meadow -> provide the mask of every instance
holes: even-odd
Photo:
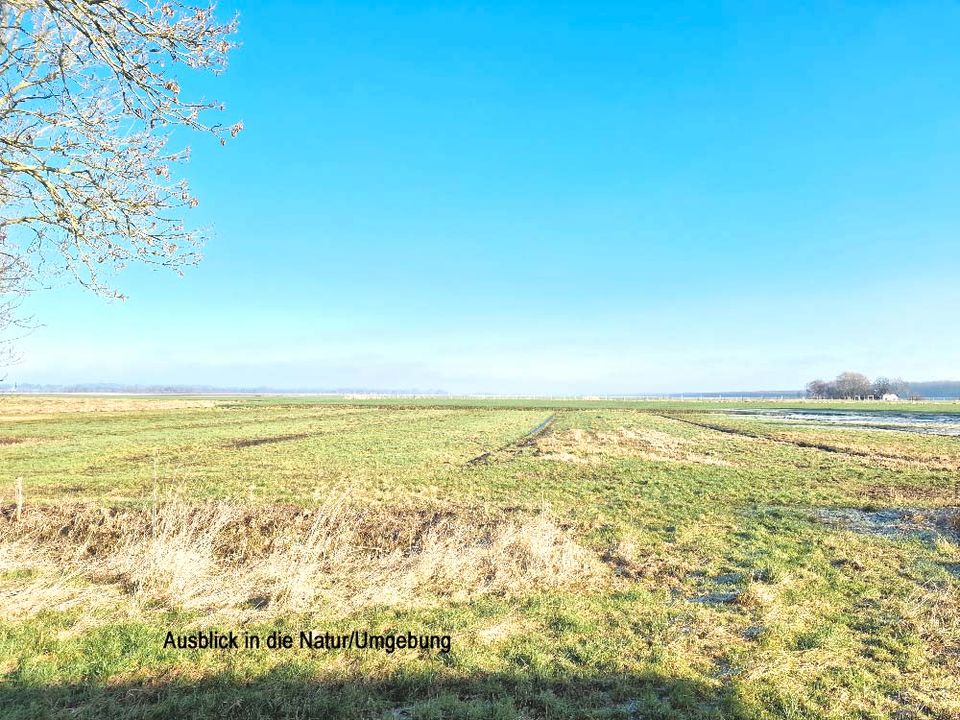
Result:
[[[0,396],[0,716],[7,718],[608,718],[960,718],[960,437],[787,422],[777,418],[728,413],[730,409],[792,407],[785,402],[288,398]],[[165,647],[166,636],[211,630],[261,636],[302,632],[449,635],[451,650],[199,649]],[[800,403],[806,407],[882,410],[878,403]],[[959,412],[960,404],[905,405],[915,412]]]

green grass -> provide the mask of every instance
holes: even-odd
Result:
[[[23,477],[25,522],[47,511],[62,524],[74,508],[151,509],[159,495],[198,505],[223,499],[291,515],[344,493],[374,515],[427,507],[463,518],[526,517],[545,512],[602,568],[601,580],[552,585],[532,583],[485,593],[470,587],[419,588],[413,601],[373,603],[350,609],[324,602],[301,612],[236,614],[149,598],[120,614],[137,590],[108,577],[71,579],[95,595],[72,606],[42,599],[28,612],[0,614],[0,716],[12,718],[286,717],[463,718],[960,718],[960,553],[953,542],[874,537],[820,525],[811,516],[815,508],[940,508],[960,505],[960,440],[886,431],[788,425],[768,418],[726,416],[712,411],[737,407],[731,402],[304,398],[98,399],[0,397],[0,475],[8,517],[0,525],[4,548],[24,539],[11,517],[15,477]],[[342,653],[303,650],[220,652],[163,650],[164,634],[208,625],[263,634],[277,628],[450,633],[453,652]],[[38,589],[44,565],[0,559],[0,594],[9,604]],[[551,413],[556,421],[536,442],[517,442]],[[825,403],[821,407],[877,409],[879,404]],[[956,410],[957,405],[910,405],[916,411]],[[108,587],[120,600],[95,601]],[[43,542],[67,542],[53,529]],[[750,407],[798,406],[765,402]]]

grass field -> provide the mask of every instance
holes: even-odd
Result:
[[[774,418],[723,414],[731,402],[364,400],[297,398],[0,397],[0,718],[222,718],[960,718],[960,437],[786,423]],[[301,629],[321,632],[450,635],[450,650],[327,650],[296,647]],[[267,636],[274,630],[293,636],[289,649],[186,650],[164,647],[165,637],[212,629]],[[914,404],[911,411],[959,411],[958,404]],[[876,404],[834,405],[871,411]]]

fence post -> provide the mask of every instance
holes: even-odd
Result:
[[[15,514],[17,522],[21,521],[23,505],[23,477],[17,476],[15,483],[15,497],[16,507]]]

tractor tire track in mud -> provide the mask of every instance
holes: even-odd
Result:
[[[661,417],[697,427],[714,431],[782,445],[814,449],[829,453],[856,457],[882,459],[901,462],[917,462],[915,458],[869,451],[864,451],[840,447],[809,441],[789,439],[773,436],[768,436],[744,430],[703,422],[691,420],[674,415],[658,415]]]
[[[466,465],[470,466],[488,463],[492,455],[499,453],[515,450],[532,445],[538,437],[542,435],[547,431],[557,418],[557,414],[551,414],[540,423],[534,427],[517,440],[494,450],[487,451],[467,461]]]

